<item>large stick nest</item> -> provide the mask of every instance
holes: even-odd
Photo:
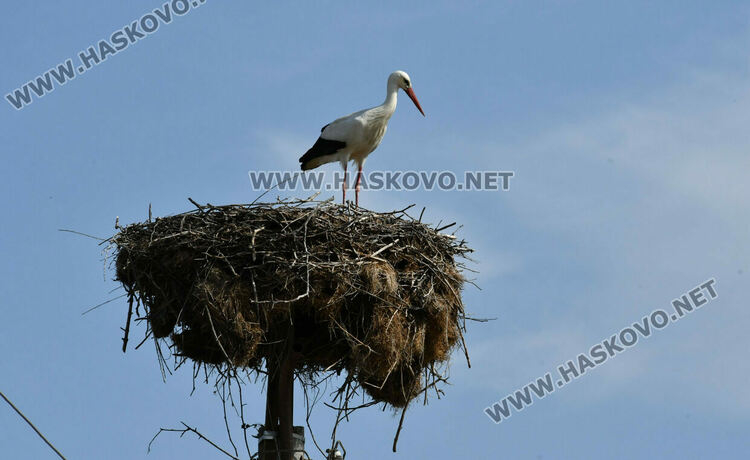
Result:
[[[116,275],[127,291],[144,309],[152,337],[170,339],[175,353],[199,363],[242,367],[262,372],[263,363],[278,351],[278,346],[293,329],[296,369],[301,372],[347,371],[349,378],[360,384],[373,400],[401,408],[436,381],[445,381],[437,369],[448,360],[452,350],[463,343],[464,309],[460,295],[464,280],[455,259],[469,252],[464,242],[413,219],[404,212],[380,213],[330,204],[299,201],[270,204],[200,206],[194,211],[124,227],[112,240],[117,249]]]

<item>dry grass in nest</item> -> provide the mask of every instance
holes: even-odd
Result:
[[[264,362],[274,354],[274,345],[285,338],[293,322],[297,371],[305,373],[307,381],[322,372],[347,372],[348,381],[356,382],[375,401],[401,408],[434,383],[446,381],[438,369],[449,360],[451,352],[462,343],[465,316],[460,294],[464,281],[455,258],[470,252],[465,243],[409,217],[405,212],[379,213],[322,202],[296,201],[268,204],[201,206],[192,211],[125,227],[111,239],[116,248],[116,275],[138,307],[143,305],[151,336],[169,340],[175,354],[203,364],[232,366],[262,372]]]

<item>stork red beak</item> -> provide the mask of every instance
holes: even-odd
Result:
[[[405,91],[407,95],[408,95],[422,115],[425,116],[425,115],[417,98],[412,88],[411,87],[405,90]]]

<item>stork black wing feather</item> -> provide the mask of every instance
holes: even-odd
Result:
[[[342,141],[330,140],[319,137],[315,143],[299,160],[302,170],[310,169],[308,166],[311,161],[317,158],[334,154],[340,150],[346,147],[346,143]]]

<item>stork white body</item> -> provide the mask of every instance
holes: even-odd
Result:
[[[321,129],[321,135],[314,145],[299,159],[302,170],[309,170],[329,162],[339,162],[344,170],[343,199],[345,204],[346,188],[346,173],[348,162],[354,160],[358,166],[358,173],[355,189],[356,195],[355,202],[358,206],[358,196],[363,165],[368,155],[377,148],[386,132],[388,123],[396,108],[398,90],[403,89],[412,100],[420,112],[424,114],[411,86],[410,77],[404,71],[394,71],[388,79],[386,100],[381,105],[356,112],[336,120],[328,124]]]

